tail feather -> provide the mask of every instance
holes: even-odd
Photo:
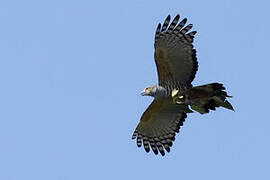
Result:
[[[216,110],[216,108],[221,107],[223,107],[230,110],[234,110],[232,105],[231,105],[227,99],[227,98],[231,98],[233,96],[229,96],[225,90],[226,88],[220,83],[210,83],[212,84],[208,84],[200,86],[194,87],[194,90],[199,89],[202,91],[203,91],[207,92],[208,96],[208,97],[203,100],[196,102],[195,104],[201,108],[199,109],[204,109],[198,112],[202,114],[206,113],[209,113],[210,110]],[[191,104],[191,108],[193,109],[192,106]],[[191,91],[193,89],[192,87]]]
[[[225,90],[225,87],[220,83],[210,83],[212,84],[208,84],[200,86],[196,86],[181,92],[179,91],[174,91],[178,93],[176,93],[172,94],[173,100],[177,102],[179,104],[186,104],[190,105],[191,109],[198,112],[202,114],[209,113],[210,110],[216,110],[216,108],[221,107],[234,111],[233,107],[226,98],[230,98],[233,96],[229,96]],[[185,97],[185,99],[182,98]]]

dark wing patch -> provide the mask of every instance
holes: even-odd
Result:
[[[196,56],[196,50],[194,49],[192,44],[196,31],[188,32],[192,28],[192,24],[185,26],[187,19],[185,18],[178,24],[177,24],[181,16],[177,15],[174,19],[170,25],[170,14],[165,20],[162,26],[159,22],[155,36],[155,60],[157,68],[159,81],[159,85],[166,87],[175,88],[180,88],[183,86],[191,86],[191,83],[195,77],[198,68],[198,64]]]
[[[171,148],[175,139],[175,135],[179,132],[180,126],[182,126],[184,121],[187,116],[182,110],[179,110],[179,107],[171,102],[171,100],[167,99],[160,99],[158,100],[154,100],[151,104],[143,114],[139,123],[135,131],[132,136],[132,140],[133,139],[137,138],[137,147],[141,147],[143,141],[144,148],[146,152],[150,152],[150,146],[155,155],[159,153],[163,156],[165,155],[165,151],[170,152],[170,146]]]

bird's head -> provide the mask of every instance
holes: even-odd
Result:
[[[156,92],[157,89],[156,86],[152,86],[150,87],[146,87],[141,93],[142,96],[154,96]]]

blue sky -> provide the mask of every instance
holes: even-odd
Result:
[[[205,179],[212,180],[243,179],[247,180],[260,179],[269,179],[270,154],[268,105],[269,97],[269,44],[270,38],[269,1],[236,1],[230,0],[210,1],[128,1],[20,1],[0,1],[0,4],[0,121],[0,180],[19,180],[130,179]],[[193,84],[198,85],[213,82],[223,82],[229,93],[235,97],[231,100],[236,112],[221,109],[208,115],[193,114],[189,115],[175,142],[171,152],[164,157],[156,156],[152,153],[145,153],[142,148],[138,149],[131,137],[141,115],[153,99],[146,97],[141,97],[140,92],[145,86],[157,84],[157,78],[153,55],[153,44],[154,32],[158,22],[162,22],[169,13],[173,16],[179,14],[195,25],[193,29],[198,31],[194,44],[197,50],[199,69]]]

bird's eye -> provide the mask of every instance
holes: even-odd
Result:
[[[152,88],[148,87],[147,86],[146,91],[150,91],[151,89]]]

